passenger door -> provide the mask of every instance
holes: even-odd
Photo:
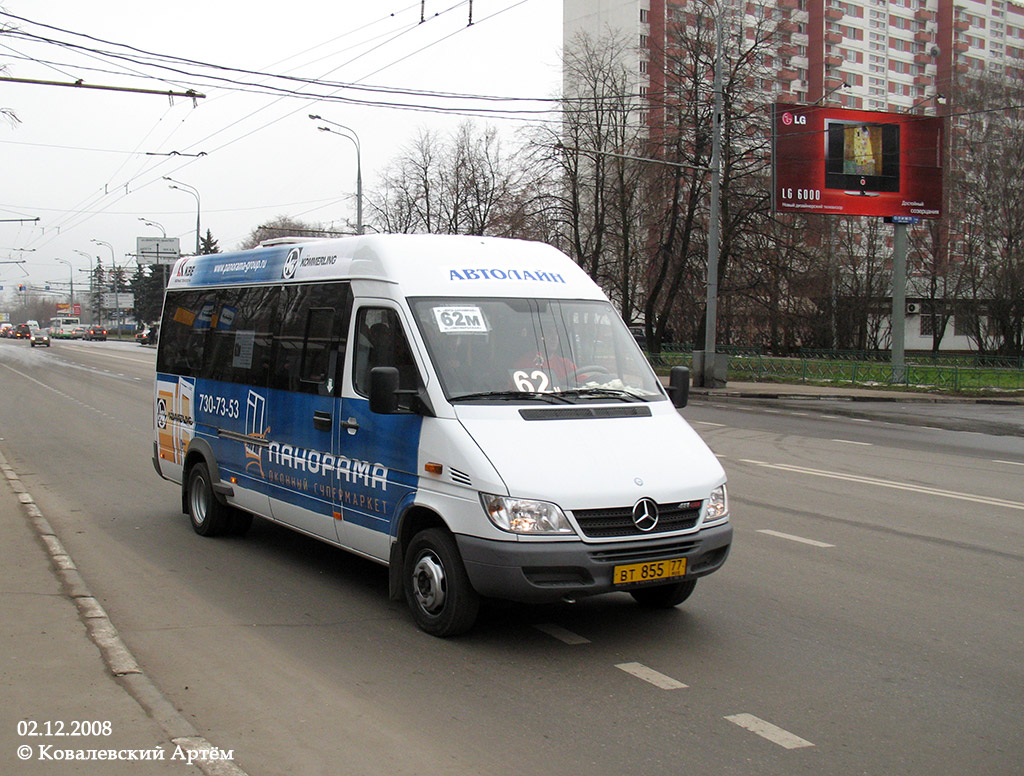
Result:
[[[369,410],[369,374],[374,366],[393,366],[399,370],[401,389],[415,389],[422,383],[401,313],[398,307],[381,303],[361,306],[355,313],[349,371],[341,404],[338,507],[345,525],[345,543],[356,550],[381,560],[388,559],[395,519],[417,489],[419,440],[422,416],[409,410],[411,400],[403,399],[407,412],[391,415],[377,415]]]
[[[278,309],[278,330],[274,341],[269,396],[266,462],[273,517],[304,532],[335,542],[342,540],[341,515],[335,508],[338,484],[338,410],[342,367],[344,363],[351,305],[351,285],[342,282],[282,286]]]

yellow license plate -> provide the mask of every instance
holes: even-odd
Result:
[[[675,558],[666,560],[616,566],[613,569],[613,583],[617,585],[672,579],[685,576],[687,558]]]

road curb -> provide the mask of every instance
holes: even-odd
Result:
[[[207,776],[249,776],[246,772],[230,761],[211,757],[223,751],[204,738],[147,676],[119,635],[116,628],[99,602],[92,594],[69,554],[15,471],[0,451],[0,468],[34,531],[45,549],[65,593],[74,603],[87,634],[100,653],[103,661],[114,678],[122,687],[160,727],[170,743],[179,748],[193,765]]]

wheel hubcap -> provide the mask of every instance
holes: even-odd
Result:
[[[443,567],[435,556],[431,554],[424,554],[417,562],[413,570],[413,591],[418,604],[426,613],[434,614],[443,608],[446,597],[445,577]]]
[[[191,494],[192,514],[196,523],[200,525],[205,522],[207,511],[207,507],[206,494],[201,481],[197,479]]]

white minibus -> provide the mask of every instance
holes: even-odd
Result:
[[[688,400],[688,370],[676,367],[665,389],[602,291],[570,258],[545,244],[496,238],[424,235],[375,235],[325,240],[284,239],[248,251],[181,258],[173,268],[165,295],[156,365],[153,463],[160,476],[181,484],[182,507],[199,535],[243,533],[255,514],[388,566],[391,597],[405,599],[419,628],[438,636],[458,635],[472,627],[482,598],[546,603],[619,590],[650,607],[675,607],[692,593],[697,579],[722,567],[732,540],[724,472],[717,459],[676,410]]]

